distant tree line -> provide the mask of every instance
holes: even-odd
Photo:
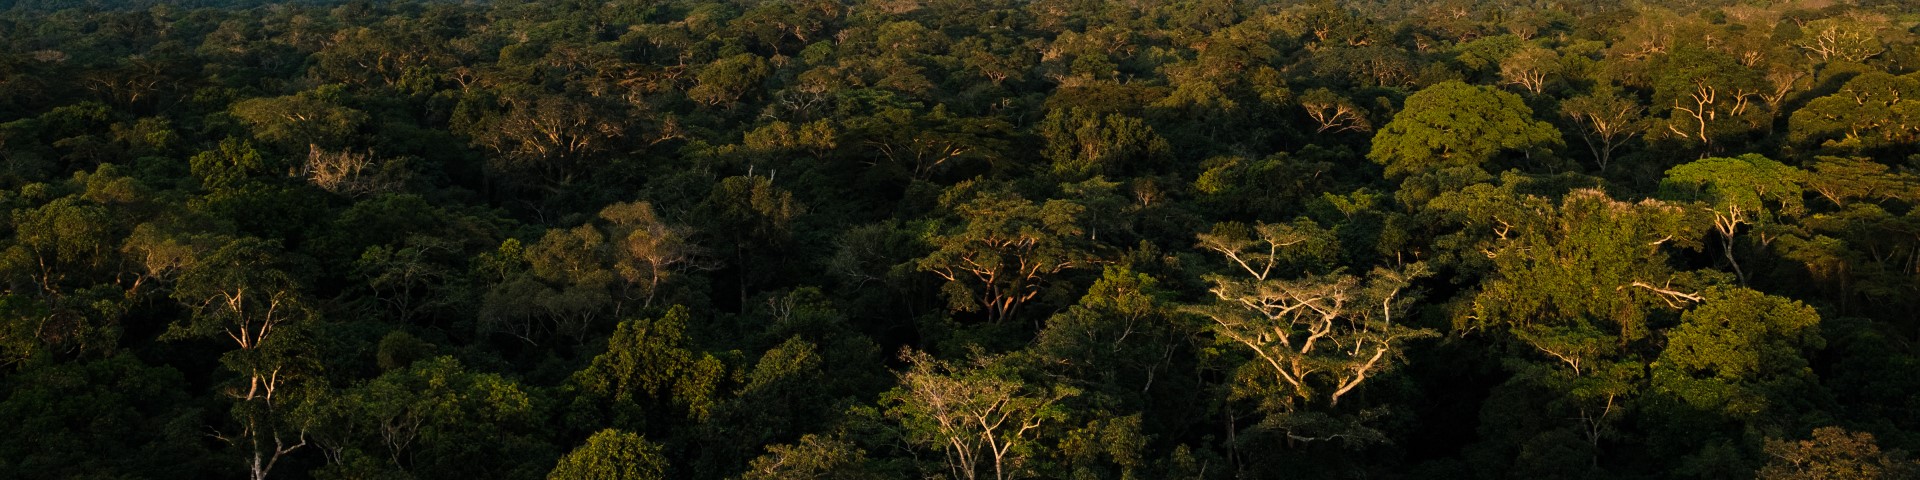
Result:
[[[0,478],[634,479],[1613,478],[1914,478],[1920,420],[1920,5],[1892,0],[1696,0],[1648,4],[1579,0],[790,0],[174,2],[0,1],[0,299]]]

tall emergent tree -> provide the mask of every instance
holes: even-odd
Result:
[[[1797,215],[1802,211],[1805,172],[1756,154],[1747,154],[1733,158],[1708,158],[1675,167],[1667,172],[1666,185],[1676,195],[1702,201],[1713,219],[1712,226],[1722,239],[1723,254],[1736,274],[1744,283],[1748,276],[1735,258],[1735,236],[1743,225],[1768,224],[1775,221],[1776,214]]]
[[[281,253],[276,242],[247,237],[230,240],[179,265],[180,271],[171,296],[193,312],[187,319],[173,325],[162,338],[171,339],[226,338],[238,348],[221,356],[221,364],[240,375],[239,383],[225,390],[236,402],[232,408],[237,430],[219,436],[241,448],[247,459],[251,479],[262,480],[268,476],[280,459],[308,444],[306,426],[289,414],[301,392],[294,391],[311,370],[311,361],[303,358],[302,331],[314,317],[293,276],[276,267]]]
[[[1043,285],[1055,275],[1066,270],[1087,267],[1093,259],[1090,243],[1077,218],[1086,208],[1068,200],[1031,201],[1001,186],[968,182],[952,188],[941,200],[955,216],[958,224],[944,227],[930,233],[928,240],[936,250],[918,262],[920,270],[934,273],[947,282],[943,288],[953,310],[983,313],[988,321],[997,323],[1013,317],[1021,307],[1041,293]]]
[[[1411,299],[1405,294],[1412,279],[1425,273],[1423,265],[1413,264],[1398,269],[1376,268],[1365,279],[1336,271],[1315,273],[1295,263],[1305,256],[1295,251],[1326,247],[1329,233],[1304,220],[1291,224],[1259,224],[1250,228],[1227,224],[1199,237],[1201,247],[1227,258],[1232,274],[1208,276],[1217,303],[1192,309],[1214,321],[1211,330],[1224,343],[1237,344],[1253,354],[1278,384],[1284,398],[1268,399],[1283,411],[1298,408],[1296,400],[1338,406],[1339,400],[1369,379],[1391,369],[1395,362],[1402,359],[1406,341],[1437,335],[1434,331],[1405,324],[1405,315]]]
[[[942,451],[948,469],[956,478],[1004,480],[1027,477],[1025,462],[1031,457],[1036,429],[1060,419],[1065,413],[1059,404],[1060,400],[1078,394],[1074,389],[1031,384],[1013,376],[991,358],[978,358],[969,366],[956,366],[921,352],[906,351],[902,356],[912,367],[900,375],[901,386],[884,394],[888,415],[904,424],[908,441]],[[983,468],[991,467],[992,477],[986,477]]]

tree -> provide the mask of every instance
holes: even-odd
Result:
[[[395,319],[402,323],[410,323],[429,311],[449,306],[457,301],[451,293],[459,274],[450,267],[436,262],[433,257],[453,252],[456,246],[445,240],[425,235],[410,236],[398,245],[378,245],[367,248],[353,264],[354,274],[376,292],[375,297],[393,311]]]
[[[1373,130],[1367,110],[1324,88],[1316,88],[1306,92],[1299,97],[1300,104],[1306,111],[1308,115],[1318,126],[1315,133],[1338,133],[1347,131],[1366,132]]]
[[[1560,59],[1558,53],[1551,49],[1537,46],[1529,46],[1516,51],[1501,61],[1499,70],[1500,76],[1507,84],[1517,85],[1536,95],[1542,93],[1550,76],[1557,75],[1560,68]]]
[[[0,353],[0,364],[10,364],[43,352],[65,358],[112,352],[120,346],[121,318],[145,297],[139,273],[117,249],[132,222],[149,214],[151,194],[144,185],[120,174],[112,164],[101,166],[95,173],[81,172],[57,189],[73,192],[50,200],[34,198],[10,212],[12,237],[0,243],[0,275],[9,291],[0,302],[6,330],[5,353]]]
[[[143,55],[131,55],[116,61],[110,66],[88,71],[78,79],[86,88],[99,94],[108,100],[121,105],[132,106],[143,100],[149,100],[166,90],[173,89],[187,82],[176,75],[178,68],[168,60],[185,60],[181,58],[148,57]]]
[[[1571,192],[1557,202],[1488,185],[1478,185],[1434,201],[1431,209],[1464,226],[1480,240],[1461,245],[1462,255],[1488,259],[1490,270],[1454,323],[1459,330],[1498,329],[1526,350],[1538,353],[1547,363],[1509,362],[1518,372],[1513,381],[1540,386],[1564,395],[1589,445],[1596,445],[1629,397],[1635,394],[1649,358],[1650,312],[1682,308],[1700,298],[1673,283],[1681,276],[1669,266],[1668,248],[1697,248],[1699,231],[1682,206],[1650,200],[1635,203],[1615,200],[1598,190],[1582,189]]]
[[[686,92],[688,97],[710,106],[726,105],[731,106],[737,104],[740,97],[758,84],[769,74],[771,69],[766,60],[750,53],[742,53],[714,61],[701,69],[696,76],[697,84]]]
[[[1076,180],[1098,175],[1115,175],[1137,172],[1170,155],[1168,143],[1141,119],[1117,113],[1102,114],[1096,111],[1074,108],[1063,111],[1058,109],[1051,110],[1039,126],[1040,134],[1046,141],[1043,154],[1053,162],[1053,173],[1064,178]]]
[[[1816,145],[1843,151],[1869,151],[1909,145],[1920,139],[1920,75],[1896,76],[1882,72],[1867,72],[1849,79],[1837,92],[1812,100],[1789,116],[1788,137],[1794,143],[1812,146]]]
[[[217,150],[209,150],[193,156],[189,162],[192,174],[199,179],[204,189],[215,190],[234,187],[239,183],[251,176],[265,172],[267,165],[260,152],[254,148],[251,142],[231,137],[227,137],[220,142]]]
[[[867,460],[865,451],[846,441],[809,434],[792,444],[772,445],[767,447],[767,454],[753,460],[742,480],[859,480],[879,478],[876,474],[866,471],[862,468]]]
[[[1154,277],[1123,267],[1106,268],[1078,303],[1049,319],[1027,350],[1038,357],[1036,361],[1101,393],[1128,395],[1153,391],[1157,379],[1166,374],[1175,350],[1186,343],[1187,329],[1167,292]]]
[[[1768,64],[1763,78],[1771,90],[1762,94],[1764,100],[1773,107],[1776,114],[1786,112],[1786,103],[1789,95],[1812,87],[1813,67],[1797,57],[1780,59]],[[1777,57],[1785,54],[1776,54]]]
[[[1405,88],[1414,86],[1419,74],[1419,67],[1412,53],[1384,45],[1364,44],[1357,46],[1340,46],[1319,51],[1309,59],[1312,75],[1320,78],[1344,80],[1344,86],[1354,87]],[[1371,43],[1373,39],[1361,39]]]
[[[582,342],[594,326],[614,311],[615,302],[610,288],[616,277],[605,261],[606,239],[603,233],[588,224],[579,227],[550,229],[534,244],[524,247],[516,238],[503,242],[497,251],[487,254],[484,261],[501,263],[515,267],[485,292],[481,298],[479,326],[482,333],[506,333],[531,344],[537,344],[551,336],[566,336]]]
[[[783,264],[767,257],[777,257],[791,247],[797,219],[806,212],[805,206],[794,201],[792,192],[774,184],[774,171],[765,176],[753,175],[728,177],[715,184],[706,198],[695,210],[695,214],[705,219],[704,227],[724,255],[732,260],[732,266],[738,278],[737,285],[741,303],[746,304],[749,289],[779,274],[777,267]]]
[[[1895,454],[1881,451],[1873,435],[1865,432],[1855,432],[1839,427],[1830,426],[1814,429],[1811,439],[1798,441],[1769,438],[1765,440],[1765,452],[1773,459],[1757,472],[1757,478],[1765,480],[1864,479],[1887,478],[1901,478],[1914,473],[1915,465]]]
[[[1229,218],[1269,218],[1273,215],[1297,214],[1299,206],[1329,191],[1340,187],[1340,179],[1336,178],[1342,164],[1363,161],[1346,148],[1330,149],[1312,144],[1295,152],[1280,152],[1261,158],[1223,156],[1206,159],[1200,166],[1205,169],[1191,184],[1206,212],[1225,215]]]
[[[466,129],[476,145],[489,149],[499,156],[489,159],[487,166],[492,174],[509,182],[546,182],[546,186],[569,184],[589,166],[588,160],[613,149],[617,140],[628,133],[618,116],[596,109],[594,104],[558,95],[538,94],[505,99],[506,113],[497,117],[486,117]]]
[[[1675,167],[1667,172],[1665,184],[1678,195],[1703,201],[1713,217],[1713,227],[1722,239],[1723,254],[1744,284],[1748,277],[1734,257],[1735,236],[1743,225],[1772,223],[1776,214],[1797,215],[1802,211],[1803,180],[1806,176],[1803,171],[1756,154],[1748,154],[1733,158],[1710,158]]]
[[[396,191],[404,186],[406,173],[397,168],[396,162],[376,159],[372,152],[357,152],[348,150],[334,151],[323,150],[316,144],[311,144],[305,161],[296,166],[293,174],[305,178],[315,186],[332,193],[355,197]]]
[[[1449,81],[1422,89],[1407,99],[1405,107],[1384,127],[1375,134],[1368,158],[1385,166],[1388,178],[1404,178],[1452,167],[1480,168],[1503,153],[1516,152],[1528,157],[1549,153],[1562,145],[1559,132],[1548,123],[1533,119],[1533,112],[1519,96],[1487,87]]]
[[[595,221],[574,227],[549,229],[535,244],[523,248],[517,240],[507,240],[488,259],[510,267],[482,297],[481,323],[485,330],[507,333],[534,344],[541,332],[583,338],[606,316],[617,318],[640,308],[649,308],[664,286],[686,268],[704,268],[704,250],[692,242],[693,231],[689,227],[667,223],[648,202],[615,203],[602,209]]]
[[[1890,172],[1888,166],[1868,158],[1856,157],[1836,157],[1823,156],[1815,158],[1804,178],[1806,189],[1816,193],[1836,205],[1843,207],[1854,201],[1865,200],[1878,201],[1911,199],[1920,194],[1920,177],[1904,172]]]
[[[594,434],[582,445],[562,458],[547,478],[551,480],[652,480],[669,478],[666,474],[667,461],[661,455],[661,447],[648,441],[640,435],[615,429],[605,429]]]
[[[1693,235],[1682,207],[1657,201],[1619,202],[1596,190],[1578,190],[1568,195],[1555,209],[1540,198],[1491,198],[1491,202],[1514,202],[1490,212],[1450,200],[1437,206],[1453,213],[1488,217],[1471,220],[1471,226],[1490,229],[1495,237],[1483,250],[1493,262],[1494,272],[1474,299],[1474,316],[1465,327],[1508,326],[1525,341],[1552,340],[1574,329],[1631,340],[1647,334],[1641,313],[1650,305],[1681,305],[1688,298],[1664,287],[1673,274],[1660,247],[1670,244],[1688,245]],[[1582,353],[1535,345],[1576,373],[1585,369]],[[1483,194],[1492,188],[1477,188],[1460,196]],[[1592,295],[1602,291],[1616,294]],[[1589,323],[1599,321],[1612,326]]]
[[[689,316],[688,310],[682,306],[674,306],[658,319],[635,319],[621,322],[608,342],[607,351],[593,358],[592,363],[572,376],[569,383],[586,395],[581,400],[610,402],[613,425],[638,427],[648,424],[647,420],[668,421],[677,416],[700,420],[708,416],[715,402],[715,393],[726,369],[720,360],[709,354],[692,351],[683,345]]]
[[[1722,412],[1733,418],[1750,421],[1787,414],[1779,403],[1795,401],[1801,390],[1818,387],[1809,362],[1802,353],[1824,345],[1818,331],[1820,316],[1810,305],[1744,288],[1714,287],[1700,293],[1700,304],[1682,315],[1681,324],[1666,331],[1667,343],[1654,365],[1651,379],[1657,390],[1672,394],[1697,409]]]
[[[922,112],[914,108],[883,106],[871,115],[847,119],[844,123],[848,126],[849,136],[871,146],[889,163],[908,172],[911,179],[926,180],[972,162],[981,161],[994,165],[1003,161],[1008,145],[1002,138],[1011,134],[1012,127],[1004,121],[993,117],[970,117],[953,114],[945,105],[937,105],[930,111]]]
[[[762,446],[799,436],[804,432],[818,431],[834,413],[832,392],[851,379],[833,376],[826,368],[830,361],[835,369],[849,369],[856,366],[837,363],[847,358],[827,358],[824,349],[798,334],[764,352],[744,375],[734,375],[740,384],[731,397],[714,406],[712,416],[698,428],[701,444],[698,469],[732,468],[749,462]],[[858,357],[853,360],[874,361],[872,357]],[[804,310],[810,308],[793,304],[790,308]],[[797,312],[796,316],[807,316],[809,312]]]
[[[173,367],[147,364],[129,353],[102,358],[60,363],[48,363],[9,373],[0,384],[0,417],[15,434],[0,439],[0,476],[23,478],[45,476],[110,478],[115,477],[185,478],[221,476],[229,465],[215,461],[202,440],[204,432],[194,426],[200,414],[182,373]]]
[[[1293,224],[1256,224],[1249,233],[1234,225],[1216,226],[1214,232],[1199,235],[1200,247],[1225,257],[1235,269],[1234,275],[1208,275],[1217,303],[1190,309],[1213,320],[1210,330],[1223,342],[1244,347],[1269,369],[1286,398],[1268,399],[1285,412],[1298,408],[1296,401],[1325,401],[1330,407],[1371,377],[1388,371],[1403,354],[1406,341],[1437,335],[1431,330],[1395,323],[1396,315],[1404,316],[1410,300],[1402,296],[1412,279],[1425,274],[1423,265],[1415,264],[1398,271],[1378,267],[1365,279],[1337,272],[1307,275],[1292,279],[1282,278],[1285,273],[1299,270],[1297,249],[1327,248],[1327,232],[1304,220]]]
[[[1698,144],[1707,152],[1716,151],[1716,141],[1729,136],[1750,131],[1772,119],[1763,106],[1753,102],[1768,88],[1760,74],[1725,53],[1693,47],[1675,49],[1652,63],[1655,113],[1666,113],[1666,133],[1677,139]]]
[[[520,385],[497,374],[474,372],[450,356],[421,359],[387,372],[363,384],[343,389],[313,408],[317,424],[310,434],[338,475],[370,474],[363,463],[384,463],[387,468],[422,478],[466,478],[491,472],[535,473],[545,465],[528,464],[544,450],[535,436],[538,413],[534,398]]]
[[[1047,281],[1055,274],[1089,264],[1093,259],[1078,218],[1085,207],[1067,200],[1030,201],[1006,189],[969,182],[954,187],[942,197],[942,203],[955,214],[958,223],[930,232],[927,240],[936,250],[918,261],[919,270],[933,273],[946,281],[943,290],[953,311],[981,311],[989,322],[998,323],[1015,316],[1022,306],[1040,294]]]
[[[609,205],[600,211],[599,218],[609,223],[606,227],[607,240],[612,249],[612,268],[625,283],[643,293],[642,307],[650,307],[664,284],[685,269],[698,267],[705,250],[692,243],[693,231],[690,227],[668,223],[657,214],[651,204],[645,201]]]
[[[1580,128],[1579,133],[1590,149],[1601,171],[1606,170],[1615,151],[1646,131],[1650,125],[1643,119],[1644,106],[1630,98],[1621,96],[1614,88],[1603,88],[1588,94],[1567,99],[1560,104],[1562,114],[1570,119]]]
[[[273,266],[280,260],[277,242],[248,237],[232,240],[191,260],[178,276],[172,296],[193,313],[186,319],[171,326],[162,339],[225,338],[232,341],[238,349],[221,356],[221,364],[241,375],[241,383],[225,392],[236,401],[233,412],[240,430],[221,437],[240,446],[248,456],[250,479],[264,480],[280,459],[308,444],[306,425],[291,421],[285,413],[298,399],[297,392],[288,391],[305,375],[306,361],[299,357],[301,330],[313,318],[304,296],[291,275]]]
[[[1024,462],[1033,455],[1030,444],[1037,429],[1062,417],[1065,413],[1058,401],[1078,394],[1071,388],[1031,385],[995,367],[993,358],[975,358],[972,366],[958,367],[922,352],[904,351],[901,358],[909,364],[909,369],[900,375],[900,386],[883,395],[889,417],[901,423],[910,442],[942,451],[949,471],[956,477],[973,480],[983,477],[980,465],[990,461],[994,480],[1005,480],[1024,476]]]
[[[370,121],[370,116],[363,111],[343,106],[340,97],[344,95],[343,89],[337,85],[298,93],[290,96],[248,99],[234,104],[229,112],[252,128],[255,138],[281,146],[292,152],[302,146],[330,149],[343,149],[361,127]]]
[[[1540,48],[1540,44],[1535,44],[1517,34],[1491,35],[1462,41],[1447,47],[1452,59],[1462,68],[1462,73],[1471,78],[1498,77],[1501,65],[1523,49]],[[1424,42],[1435,42],[1431,37],[1420,39]],[[1434,48],[1431,44],[1425,48]]]
[[[1862,14],[1824,18],[1808,22],[1800,28],[1804,34],[1793,44],[1805,51],[1808,57],[1822,63],[1837,61],[1861,63],[1886,51],[1880,32],[1886,29],[1888,18]]]

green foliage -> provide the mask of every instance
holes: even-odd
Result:
[[[879,105],[872,114],[844,119],[849,140],[856,140],[873,146],[875,153],[915,180],[929,180],[954,171],[978,171],[982,161],[991,167],[1003,164],[1009,155],[1010,142],[1004,137],[1011,136],[1013,127],[1004,120],[993,117],[974,117],[955,114],[943,103],[926,112],[911,106]]]
[[[9,367],[26,362],[41,353],[43,339],[39,337],[48,316],[44,306],[25,297],[14,295],[0,297],[0,328],[4,328],[4,342],[0,342],[0,364]]]
[[[1148,392],[1179,381],[1173,357],[1197,328],[1197,324],[1177,311],[1171,295],[1154,277],[1122,267],[1107,267],[1077,304],[1050,318],[1025,352],[1033,362],[1072,380],[1086,390],[1089,396],[1097,395],[1108,401],[1143,401]]]
[[[1748,276],[1735,258],[1735,236],[1742,225],[1752,224],[1766,226],[1776,222],[1776,215],[1799,216],[1803,211],[1805,172],[1756,154],[1749,154],[1734,158],[1708,158],[1670,169],[1663,185],[1673,196],[1704,201],[1713,219],[1713,227],[1723,238],[1723,254],[1744,283]]]
[[[1913,75],[1897,76],[1882,72],[1867,72],[1848,80],[1837,92],[1808,101],[1807,105],[1793,112],[1789,121],[1789,139],[1797,143],[1845,152],[1867,152],[1913,143],[1920,134],[1920,78]]]
[[[0,440],[0,452],[8,460],[0,461],[0,474],[13,477],[56,476],[79,478],[189,478],[216,474],[225,468],[208,460],[185,378],[173,368],[148,365],[127,354],[100,359],[61,365],[41,365],[10,374],[4,381],[4,394],[0,394],[0,420],[6,420],[16,434]]]
[[[260,152],[254,149],[251,143],[240,139],[230,137],[220,142],[217,150],[206,151],[196,155],[190,160],[191,170],[194,175],[199,178],[201,185],[209,189],[219,189],[232,187],[248,177],[264,172],[267,166]]]
[[[1697,145],[1710,152],[1717,151],[1715,143],[1762,127],[1770,117],[1764,104],[1756,102],[1754,97],[1763,89],[1761,75],[1729,54],[1688,45],[1662,57],[1654,64],[1652,111],[1667,114],[1666,136]]]
[[[1718,411],[1737,419],[1762,418],[1780,408],[1773,405],[1789,399],[1815,382],[1805,353],[1821,348],[1824,343],[1818,332],[1819,316],[1811,306],[1747,289],[1716,287],[1701,293],[1701,304],[1682,315],[1681,324],[1667,331],[1667,342],[1656,362],[1652,380],[1658,390],[1675,395],[1698,410]]]
[[[675,306],[657,319],[635,319],[621,322],[609,339],[606,352],[594,357],[590,366],[574,374],[568,382],[586,395],[581,399],[610,403],[616,425],[642,426],[648,418],[665,420],[678,416],[694,419],[704,419],[711,411],[725,367],[714,356],[689,350],[684,345],[689,313],[685,307]]]
[[[564,456],[546,478],[556,480],[611,480],[620,479],[651,480],[668,478],[665,473],[668,462],[662,456],[659,445],[649,442],[641,435],[614,429],[607,429],[596,433],[578,448]]]
[[[1229,273],[1206,276],[1217,303],[1189,308],[1192,312],[1210,318],[1216,342],[1253,355],[1248,361],[1259,374],[1243,377],[1235,388],[1238,395],[1257,399],[1265,410],[1284,414],[1325,405],[1331,407],[1368,380],[1391,370],[1397,360],[1403,358],[1406,341],[1438,335],[1434,331],[1395,322],[1395,316],[1405,316],[1411,299],[1404,295],[1412,280],[1426,274],[1425,264],[1413,264],[1398,269],[1376,268],[1364,279],[1336,271],[1326,272],[1312,261],[1314,256],[1331,257],[1329,233],[1304,218],[1292,224],[1258,224],[1249,229],[1242,225],[1216,225],[1214,232],[1200,235],[1200,247],[1226,257]]]
[[[752,54],[742,53],[715,61],[697,73],[697,85],[687,91],[688,97],[708,105],[735,104],[739,97],[747,92],[769,74],[770,68],[765,60]]]
[[[1459,82],[1446,82],[1423,89],[1407,99],[1405,107],[1376,134],[1368,158],[1385,166],[1389,178],[1401,178],[1450,167],[1483,167],[1504,151],[1530,156],[1547,154],[1562,145],[1559,132],[1548,123],[1534,119],[1533,112],[1518,96],[1483,86],[1474,86]]]
[[[911,369],[901,375],[901,386],[882,395],[888,417],[901,422],[905,439],[917,446],[942,452],[946,461],[943,469],[963,478],[976,478],[991,470],[995,478],[1019,478],[1027,475],[1029,458],[1034,456],[1036,447],[1031,440],[1039,428],[1063,418],[1067,414],[1059,402],[1080,392],[1069,387],[1047,387],[1030,384],[1009,374],[991,358],[975,358],[972,366],[957,366],[922,353],[908,351],[902,354]],[[928,470],[939,471],[943,467],[928,465]]]
[[[19,432],[0,442],[0,477],[425,479],[438,478],[1118,478],[1907,478],[1920,440],[1916,349],[1920,312],[1919,40],[1914,2],[1688,2],[1670,7],[1581,0],[1037,1],[204,2],[25,0],[0,8],[0,418]]]
[[[1803,179],[1808,190],[1815,192],[1836,205],[1844,206],[1852,201],[1910,199],[1916,193],[1915,186],[1920,183],[1912,174],[1904,172],[1890,172],[1888,166],[1867,158],[1855,157],[1830,157],[1823,156],[1815,159]]]
[[[1646,109],[1635,99],[1622,96],[1615,88],[1597,88],[1595,92],[1567,99],[1560,103],[1561,114],[1572,120],[1578,128],[1578,133],[1587,144],[1601,170],[1606,170],[1614,156],[1614,152],[1634,138],[1647,132],[1653,126],[1643,115]]]
[[[1669,169],[1665,184],[1686,200],[1701,200],[1707,202],[1712,209],[1739,212],[1765,219],[1772,210],[1792,216],[1802,210],[1803,181],[1806,176],[1801,170],[1756,154],[1747,154],[1734,158],[1707,158]]]
[[[331,85],[293,95],[274,98],[254,98],[235,103],[230,110],[233,115],[252,127],[256,139],[286,146],[289,151],[296,152],[309,145],[331,148],[342,148],[362,126],[369,122],[369,115],[365,112],[344,106],[340,104],[344,89],[338,85]]]
[[[1594,363],[1633,353],[1622,349],[1650,335],[1647,315],[1677,303],[1669,292],[1676,275],[1669,263],[1668,244],[1684,247],[1697,242],[1700,227],[1690,223],[1682,207],[1649,200],[1638,203],[1618,202],[1595,190],[1574,191],[1556,205],[1534,196],[1515,197],[1487,186],[1476,186],[1437,207],[1466,219],[1468,228],[1489,230],[1494,237],[1482,245],[1491,257],[1492,275],[1473,298],[1471,312],[1455,321],[1458,328],[1502,328],[1578,376],[1586,370],[1609,368]]]
[[[497,472],[524,476],[542,471],[552,456],[542,456],[544,448],[531,421],[539,417],[534,397],[519,385],[496,374],[472,372],[455,359],[443,356],[416,361],[362,384],[340,391],[312,409],[321,427],[312,433],[323,448],[377,459],[377,469],[401,473],[413,478],[463,478]],[[339,468],[344,476],[354,468]]]
[[[1524,44],[1524,40],[1514,35],[1497,35],[1472,40],[1458,45],[1454,47],[1457,52],[1456,60],[1469,70],[1479,72],[1490,72],[1499,66],[1499,62],[1521,48]]]
[[[1082,268],[1090,261],[1092,252],[1078,218],[1086,207],[1067,200],[1032,201],[997,185],[968,182],[954,187],[942,196],[942,205],[956,217],[956,223],[930,231],[926,241],[936,249],[917,263],[920,270],[933,273],[947,282],[942,289],[952,310],[983,313],[990,322],[1000,322],[1015,316],[1022,306],[1040,294],[1051,277],[1069,269]]]
[[[793,444],[769,446],[767,454],[753,460],[743,478],[747,480],[787,480],[791,479],[856,480],[879,478],[879,476],[865,469],[866,452],[847,442],[809,434]]]
[[[1881,451],[1872,433],[1854,432],[1838,427],[1821,427],[1814,430],[1810,439],[1796,441],[1767,438],[1766,451],[1773,459],[1757,473],[1757,478],[1768,480],[1867,478],[1899,478],[1913,474],[1916,465],[1896,453]]]
[[[1171,153],[1166,140],[1161,138],[1143,120],[1116,113],[1102,115],[1096,111],[1075,108],[1066,110],[1051,110],[1039,126],[1039,133],[1046,142],[1043,154],[1053,162],[1052,173],[1073,180],[1099,175],[1113,175],[1150,170]]]

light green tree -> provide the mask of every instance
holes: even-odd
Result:
[[[478,465],[544,468],[513,459],[538,458],[540,440],[532,435],[537,429],[535,399],[518,384],[497,374],[472,371],[453,358],[444,356],[414,361],[362,384],[345,388],[308,408],[318,426],[309,434],[333,465],[325,470],[343,477],[373,475],[383,471],[402,472],[421,477],[438,478],[485,474]]]
[[[1895,76],[1884,72],[1867,72],[1849,79],[1837,92],[1808,101],[1806,105],[1794,111],[1789,118],[1788,138],[1796,143],[1850,152],[1908,145],[1920,139],[1920,75]]]
[[[1282,413],[1298,409],[1301,401],[1337,406],[1341,398],[1371,379],[1391,369],[1403,356],[1406,342],[1438,333],[1407,324],[1404,317],[1411,300],[1407,293],[1411,280],[1425,274],[1424,265],[1416,264],[1396,270],[1377,267],[1364,278],[1337,271],[1314,273],[1296,263],[1316,249],[1328,249],[1333,243],[1330,233],[1304,219],[1293,224],[1257,224],[1247,231],[1228,227],[1199,235],[1200,247],[1226,258],[1231,274],[1207,276],[1217,303],[1189,309],[1214,321],[1210,329],[1221,343],[1236,345],[1253,354],[1272,378],[1283,397],[1264,400]]]
[[[1588,443],[1594,446],[1619,416],[1625,401],[1638,393],[1649,356],[1644,346],[1654,331],[1647,317],[1653,312],[1680,309],[1700,298],[1673,283],[1679,276],[1669,264],[1668,248],[1696,247],[1700,232],[1684,207],[1659,201],[1626,202],[1612,199],[1600,190],[1574,190],[1558,202],[1489,185],[1478,185],[1434,201],[1432,208],[1480,236],[1478,242],[1458,247],[1487,262],[1487,276],[1454,323],[1463,332],[1484,329],[1505,332],[1519,345],[1537,354],[1530,360],[1512,362],[1518,380],[1562,393]]]
[[[1775,221],[1776,214],[1799,215],[1803,209],[1805,172],[1757,154],[1748,154],[1732,158],[1719,157],[1703,159],[1670,169],[1663,184],[1676,199],[1701,201],[1713,219],[1713,228],[1721,237],[1724,256],[1743,282],[1748,278],[1735,257],[1735,238],[1743,225],[1764,225]]]
[[[1561,59],[1558,53],[1552,49],[1536,46],[1528,46],[1519,49],[1500,61],[1499,72],[1501,78],[1507,84],[1518,86],[1533,94],[1537,95],[1543,92],[1549,79],[1558,75],[1561,68]]]
[[[984,478],[1004,480],[1026,476],[1026,461],[1034,456],[1034,437],[1040,427],[1061,420],[1066,413],[1059,401],[1077,394],[1075,389],[1030,384],[995,364],[995,358],[976,358],[971,365],[957,366],[922,352],[906,351],[902,358],[910,364],[908,370],[900,375],[900,385],[883,395],[887,416],[901,423],[909,442],[942,451],[948,470],[954,477],[969,480]]]
[[[1450,81],[1425,88],[1408,98],[1404,107],[1389,123],[1375,133],[1368,159],[1384,166],[1387,178],[1404,181],[1397,195],[1404,203],[1421,204],[1444,192],[1451,191],[1489,179],[1488,164],[1507,155],[1534,158],[1549,154],[1562,146],[1561,133],[1550,124],[1533,118],[1533,112],[1518,95],[1493,88]]]
[[[1578,132],[1590,149],[1601,171],[1606,171],[1615,151],[1646,131],[1650,125],[1644,118],[1645,107],[1633,99],[1620,95],[1615,88],[1604,88],[1591,93],[1571,98],[1560,103],[1561,113],[1573,121],[1579,128]]]
[[[288,96],[252,98],[235,103],[229,112],[251,127],[255,138],[281,146],[290,151],[304,150],[310,145],[328,149],[342,148],[371,117],[365,112],[342,105],[343,89],[336,84]]]
[[[1700,293],[1701,303],[1681,316],[1681,324],[1666,331],[1667,343],[1654,365],[1652,380],[1656,390],[1673,394],[1694,407],[1706,411],[1720,411],[1735,419],[1758,420],[1777,408],[1771,404],[1800,395],[1802,391],[1819,387],[1803,351],[1819,348],[1824,343],[1818,332],[1820,316],[1813,308],[1799,302],[1744,288],[1714,287]]]
[[[1368,158],[1385,166],[1389,178],[1400,178],[1449,167],[1481,167],[1502,153],[1515,152],[1525,155],[1544,154],[1561,146],[1560,133],[1548,123],[1533,118],[1533,112],[1519,96],[1488,87],[1449,81],[1423,89],[1407,99],[1405,107],[1376,134]]]
[[[615,429],[605,429],[591,436],[586,443],[563,457],[553,471],[548,474],[549,480],[655,480],[668,478],[665,472],[668,463],[661,453],[661,447],[648,441],[640,435]]]

